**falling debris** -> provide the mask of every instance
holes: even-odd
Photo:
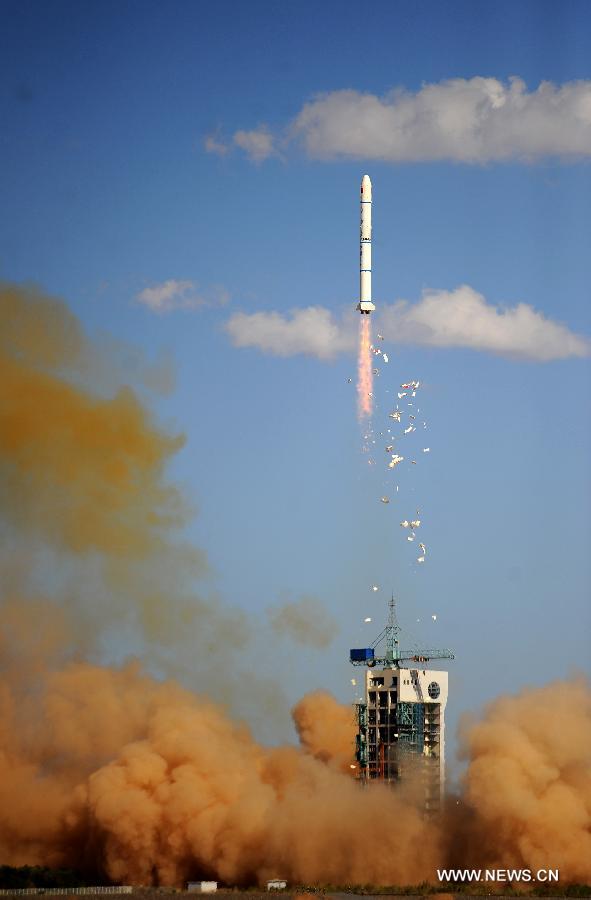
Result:
[[[392,455],[387,464],[389,469],[393,469],[403,461],[405,457],[393,451],[397,441],[402,435],[406,436],[416,431],[419,424],[419,417],[421,410],[413,403],[408,400],[407,405],[408,409],[400,409],[398,403],[395,409],[388,413],[388,417],[394,421],[402,424],[402,430],[396,433],[394,429],[386,428],[384,432],[380,432],[380,437],[385,436],[391,443],[385,446],[386,453]],[[401,527],[408,529],[407,541],[411,543],[417,542],[420,554],[417,558],[417,562],[424,563],[426,558],[426,548],[424,544],[418,542],[415,532],[421,525],[420,513],[418,508],[416,512],[417,518],[413,520],[404,520],[400,523]],[[414,398],[421,384],[418,379],[408,381],[401,384],[398,393],[399,400],[410,395]],[[419,465],[417,458],[406,457],[411,466]],[[414,452],[430,453],[430,447],[422,447]],[[390,497],[382,497],[381,502],[390,503]],[[407,419],[406,428],[402,421],[403,414]],[[427,429],[427,422],[421,420],[422,427]],[[385,363],[389,360],[386,354],[382,354]],[[395,491],[399,493],[399,485],[395,485]],[[375,354],[376,349],[372,346],[372,350]]]
[[[371,617],[366,617],[364,620],[365,623],[371,623],[372,620]]]
[[[373,585],[372,587],[372,591],[377,592],[379,589],[378,585]]]
[[[380,333],[377,333],[377,338],[381,340],[384,340],[384,336]]]
[[[356,683],[356,679],[352,678],[351,680],[351,684],[354,686],[356,686],[357,682]]]
[[[388,356],[385,354],[383,354],[383,361],[386,363],[388,363]]]
[[[431,618],[432,618],[435,622],[437,618],[437,615],[436,614],[432,614]]]
[[[350,378],[348,378],[348,382],[346,382],[350,384],[352,383],[352,379]]]

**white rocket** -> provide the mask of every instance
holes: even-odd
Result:
[[[371,278],[371,237],[372,227],[371,223],[372,215],[372,190],[371,181],[368,175],[364,175],[361,182],[360,203],[360,298],[356,309],[363,313],[368,314],[375,310],[375,306],[372,301]]]

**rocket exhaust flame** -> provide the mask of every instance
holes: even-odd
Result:
[[[371,325],[369,316],[362,316],[360,323],[360,334],[358,364],[358,381],[357,385],[358,397],[358,413],[360,421],[371,416],[373,409],[373,375],[371,355]]]

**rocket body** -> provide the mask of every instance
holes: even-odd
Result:
[[[372,190],[371,181],[368,175],[364,175],[361,182],[360,203],[360,287],[359,302],[356,308],[363,314],[368,314],[375,310],[375,306],[372,301],[372,287],[371,283],[372,261],[371,245],[372,235]]]

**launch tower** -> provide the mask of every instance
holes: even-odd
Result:
[[[356,704],[358,730],[356,738],[356,756],[359,778],[364,782],[374,780],[393,782],[408,778],[415,781],[423,795],[425,810],[433,813],[440,809],[444,782],[445,748],[445,709],[448,693],[448,672],[428,668],[428,663],[435,659],[454,659],[453,653],[446,649],[423,651],[403,651],[399,649],[400,628],[397,621],[395,602],[393,596],[389,604],[388,624],[370,647],[350,650],[350,660],[353,665],[366,667],[363,699]],[[385,656],[375,655],[380,645],[385,646]]]

